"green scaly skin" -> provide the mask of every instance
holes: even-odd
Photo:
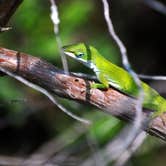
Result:
[[[101,84],[92,84],[91,88],[101,88],[101,89],[105,88],[109,88],[109,84],[110,85],[115,88],[128,95],[136,98],[138,97],[139,89],[133,78],[127,71],[105,59],[94,47],[87,45],[83,43],[78,43],[80,44],[76,44],[65,46],[63,47],[64,51],[65,54],[73,58],[82,63],[93,70]],[[144,94],[143,107],[152,110],[156,111],[153,116],[158,116],[162,114],[164,112],[166,112],[166,100],[161,96],[153,89],[145,83],[141,81],[141,85],[144,92]]]

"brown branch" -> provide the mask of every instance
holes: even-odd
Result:
[[[29,55],[24,53],[20,53],[16,51],[10,50],[4,48],[0,48],[0,67],[18,75],[24,78],[33,83],[38,85],[55,94],[59,96],[63,97],[88,104],[94,105],[104,111],[124,120],[130,121],[133,120],[136,111],[135,110],[136,99],[134,99],[112,88],[110,88],[107,90],[91,89],[89,88],[92,81],[87,79],[71,75],[66,75],[63,71],[58,69],[51,64],[39,58],[35,57]],[[160,117],[154,118],[156,119],[150,119],[150,115],[151,111],[144,110],[144,119],[149,119],[151,120],[146,121],[143,125],[143,129],[152,135],[154,135],[162,139],[166,140],[166,120],[165,122],[162,120],[166,119],[166,115],[164,114]]]

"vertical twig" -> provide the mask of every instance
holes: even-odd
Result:
[[[126,48],[123,43],[117,35],[114,29],[111,18],[109,12],[109,5],[107,1],[108,0],[102,0],[103,5],[104,9],[104,15],[108,28],[108,30],[111,36],[119,48],[122,58],[122,62],[127,71],[129,72],[135,81],[138,86],[139,90],[138,101],[136,105],[136,115],[135,120],[133,126],[129,132],[127,137],[126,140],[127,140],[125,146],[123,142],[124,141],[120,141],[119,146],[121,146],[119,153],[119,154],[117,152],[117,157],[118,157],[121,152],[125,151],[125,149],[132,143],[135,138],[141,126],[142,120],[142,106],[143,98],[144,94],[142,89],[141,86],[141,82],[138,77],[136,73],[132,70],[130,64],[128,60],[127,52]]]
[[[61,56],[63,68],[66,74],[68,74],[68,67],[66,55],[63,53],[62,47],[62,43],[61,39],[59,35],[59,27],[60,21],[58,13],[58,9],[54,0],[50,0],[51,6],[51,19],[53,23],[54,27],[54,31],[57,44],[59,52]]]
[[[66,74],[68,74],[69,70],[68,72],[68,66],[66,57],[64,53],[63,52],[62,47],[62,43],[61,39],[59,35],[59,27],[60,21],[58,11],[58,9],[54,0],[50,0],[51,5],[50,10],[51,8],[51,19],[53,23],[54,27],[54,32],[56,40],[58,47],[59,52],[61,56],[63,68]],[[58,106],[58,108],[59,108],[68,115],[77,120],[86,124],[90,124],[90,122],[89,121],[79,117],[73,114],[64,107],[59,103],[58,102],[58,101],[54,99],[56,98],[52,96],[49,92],[44,89],[42,89],[42,91],[40,91],[41,89],[39,87],[39,91],[41,92],[45,94],[52,102]]]
[[[133,154],[142,144],[146,138],[147,134],[146,136],[146,133],[143,131],[139,133],[136,138],[132,143],[130,146],[125,152],[121,154],[116,164],[114,165],[117,166],[122,166],[126,164],[126,163]],[[109,150],[108,153],[107,155],[109,155]]]

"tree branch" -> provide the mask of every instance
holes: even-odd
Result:
[[[23,0],[1,0],[0,3],[0,26],[2,27],[6,25],[10,18],[14,13],[19,5],[20,5]]]
[[[88,79],[79,77],[72,74],[68,75],[65,74],[64,71],[57,68],[51,64],[39,58],[28,55],[29,54],[22,53],[4,48],[0,48],[0,68],[2,68],[18,75],[37,85],[42,87],[58,96],[63,97],[74,100],[80,102],[93,105],[110,114],[124,120],[131,121],[133,120],[136,112],[135,107],[136,103],[136,99],[130,97],[110,87],[108,90],[90,89],[90,85],[93,81]],[[156,117],[155,119],[150,119],[151,110],[144,110],[144,122],[145,122],[142,126],[142,128],[152,135],[154,135],[166,141],[166,120],[164,123],[163,119],[166,119],[166,114],[164,114],[160,117]]]

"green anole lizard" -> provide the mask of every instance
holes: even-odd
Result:
[[[130,96],[133,97],[137,98],[139,93],[139,89],[137,84],[133,78],[127,71],[120,67],[114,64],[107,60],[93,47],[83,43],[79,43],[77,44],[76,44],[65,46],[63,48],[66,55],[71,57],[82,63],[86,66],[93,70],[97,77],[100,82],[101,83],[96,83],[91,85],[91,88],[101,88],[101,89],[105,88],[109,88],[109,85]],[[166,112],[166,100],[161,96],[153,89],[145,83],[141,81],[141,89],[142,87],[144,93],[143,106],[145,108],[150,109],[155,111],[154,115],[157,116],[161,115],[164,112]]]

